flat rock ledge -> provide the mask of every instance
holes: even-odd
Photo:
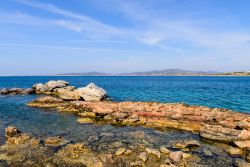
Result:
[[[28,103],[29,106],[34,107],[53,107],[58,109],[59,111],[76,113],[79,117],[79,123],[91,123],[101,121],[114,124],[135,125],[141,125],[149,127],[166,128],[171,128],[188,131],[196,133],[199,133],[202,138],[228,143],[243,149],[250,148],[250,115],[248,114],[240,113],[229,110],[215,108],[211,108],[199,106],[190,106],[185,104],[173,103],[140,102],[119,102],[103,101],[97,102],[75,101],[65,101],[61,99],[50,96],[45,96]]]

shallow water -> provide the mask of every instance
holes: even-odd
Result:
[[[137,131],[143,131],[147,134],[156,136],[163,135],[152,129],[140,127],[135,127],[125,126],[121,127],[104,124],[80,124],[76,122],[77,117],[75,115],[67,113],[60,113],[55,111],[51,109],[47,109],[33,108],[26,106],[25,104],[36,97],[36,95],[32,95],[24,96],[18,95],[16,96],[0,96],[0,111],[1,139],[3,144],[4,134],[4,128],[8,126],[13,125],[17,127],[22,131],[30,133],[38,137],[55,136],[60,136],[64,137],[69,140],[80,142],[87,141],[89,137],[98,136],[102,136],[101,134],[102,132],[105,139],[105,133],[115,133],[114,138],[110,138],[109,142],[112,142],[112,139],[118,138],[123,136],[126,137],[123,133]],[[182,139],[195,137],[191,133],[181,132],[169,131],[171,135],[168,136],[167,139],[174,139],[178,134]],[[162,144],[159,141],[155,144]]]

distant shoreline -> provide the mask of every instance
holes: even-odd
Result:
[[[1,76],[0,74],[0,77],[61,77],[59,76],[66,77],[75,77],[73,76],[81,77],[79,76],[86,77],[250,77],[250,75],[160,75],[162,76],[158,75],[105,75],[107,76],[101,75],[13,75]]]

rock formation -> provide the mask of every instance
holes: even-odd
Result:
[[[30,88],[25,89],[21,88],[3,88],[1,89],[0,90],[0,95],[13,95],[24,94],[22,95],[29,94],[33,94],[35,93],[34,89]]]
[[[93,83],[88,84],[86,87],[82,87],[77,89],[76,88],[75,86],[71,86],[70,87],[69,82],[61,80],[52,80],[45,83],[38,83],[33,85],[32,88],[23,89],[19,88],[9,88],[11,89],[4,88],[0,90],[0,94],[2,95],[6,95],[27,94],[34,94],[34,93],[38,94],[53,95],[58,97],[64,100],[73,101],[77,100],[92,101],[101,101],[105,99],[107,95],[107,93],[104,89],[97,86]]]
[[[129,125],[143,125],[148,127],[167,128],[171,128],[199,133],[202,138],[233,144],[241,148],[250,148],[250,115],[247,114],[234,112],[229,110],[214,108],[214,109],[206,107],[196,106],[191,106],[183,104],[175,104],[147,102],[112,102],[108,101],[98,102],[74,101],[69,102],[50,97],[46,97],[47,99],[51,98],[51,103],[49,100],[44,103],[44,97],[29,103],[28,106],[39,107],[46,107],[49,105],[56,107],[59,111],[72,112],[77,113],[80,118],[88,118],[88,121],[78,121],[84,123],[94,122],[97,120],[101,120],[107,123]],[[200,146],[196,141],[185,141],[187,142],[177,144],[178,147]]]
[[[86,87],[80,88],[79,88],[74,92],[77,92],[78,95],[82,97],[85,101],[100,101],[106,97],[107,93],[105,90],[97,86],[93,83],[88,84]]]

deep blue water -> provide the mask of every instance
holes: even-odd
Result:
[[[111,98],[116,101],[146,101],[169,102],[183,102],[188,104],[208,106],[209,107],[215,107],[231,109],[236,111],[245,112],[250,112],[250,77],[172,77],[174,76],[166,77],[95,77],[73,76],[53,76],[47,77],[0,77],[0,87],[20,87],[25,88],[30,87],[35,83],[41,82],[43,83],[49,81],[47,80],[60,79],[70,81],[71,85],[74,85],[78,87],[84,86],[90,82],[93,82],[107,90],[108,93]]]

